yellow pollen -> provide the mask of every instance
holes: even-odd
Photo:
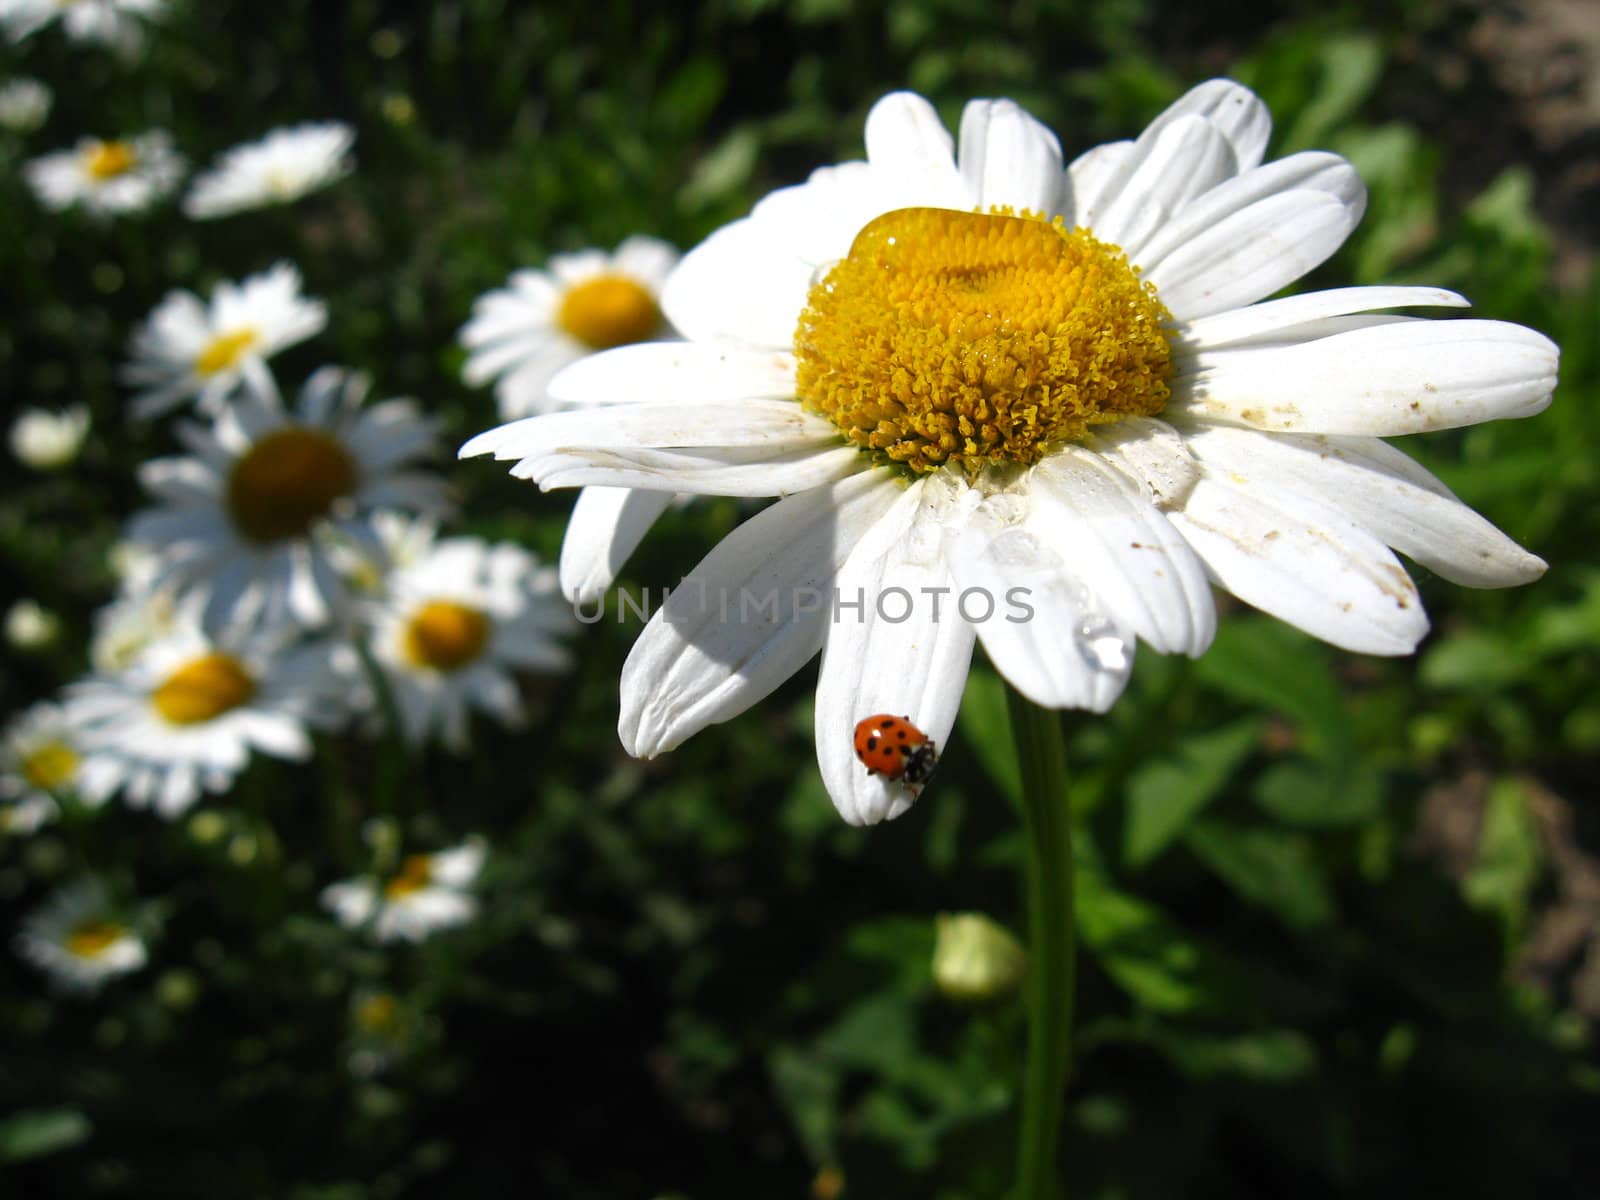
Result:
[[[21,759],[20,768],[23,778],[33,787],[49,791],[58,789],[69,783],[75,775],[79,762],[79,756],[73,748],[62,740],[51,740],[42,744]]]
[[[200,375],[209,377],[234,367],[245,354],[257,345],[260,339],[256,329],[247,327],[243,329],[217,334],[195,359],[195,369]]]
[[[137,164],[137,154],[132,145],[124,141],[98,141],[92,143],[84,153],[83,167],[93,179],[103,182],[130,171]]]
[[[872,221],[857,236],[848,255],[812,287],[795,335],[798,393],[806,407],[830,419],[851,443],[922,473],[955,462],[972,474],[991,464],[1036,462],[1052,446],[1083,438],[1094,425],[1161,412],[1169,396],[1170,347],[1164,325],[1170,316],[1119,249],[1094,239],[1087,231],[1032,217],[923,208],[893,211]]]
[[[568,289],[560,304],[558,321],[562,329],[592,349],[599,350],[646,340],[658,330],[662,319],[661,312],[651,292],[635,280],[621,275],[602,274],[583,281]]]
[[[214,652],[191,660],[174,671],[151,692],[151,702],[158,714],[171,725],[192,725],[210,721],[247,702],[255,693],[256,681],[238,660],[224,653]]]
[[[402,861],[398,873],[387,881],[384,888],[385,894],[389,899],[399,899],[409,896],[426,887],[431,883],[432,876],[430,855],[408,855]]]
[[[356,490],[357,465],[337,439],[319,430],[290,426],[265,435],[236,460],[227,483],[227,504],[236,528],[248,540],[263,543],[306,535],[316,521],[326,516],[338,500]]]
[[[410,619],[402,634],[404,656],[415,666],[446,672],[456,670],[474,661],[481,655],[491,631],[491,621],[482,611],[453,601],[434,600],[423,604]]]
[[[78,958],[97,959],[126,934],[124,928],[116,923],[102,920],[89,920],[77,924],[66,937],[65,944],[67,951]]]

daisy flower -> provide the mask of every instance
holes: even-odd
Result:
[[[48,702],[36,704],[15,717],[0,736],[0,831],[28,835],[57,815],[56,796],[69,793],[91,806],[102,805],[109,795],[111,779],[106,764],[98,761],[87,744],[80,721],[68,707]]]
[[[160,641],[175,629],[179,621],[179,606],[174,588],[157,586],[161,563],[156,554],[131,542],[121,541],[112,548],[111,561],[119,580],[118,595],[96,613],[89,649],[90,664],[100,674],[114,674],[123,670],[138,658],[148,646]]]
[[[58,891],[44,906],[24,919],[14,942],[17,952],[66,987],[85,992],[96,991],[112,978],[138,970],[146,964],[148,955],[145,943],[133,926],[122,915],[102,883],[87,879]]]
[[[0,0],[0,23],[11,42],[20,41],[59,17],[69,39],[122,47],[133,50],[138,48],[142,35],[139,18],[151,18],[160,14],[166,0]]]
[[[559,592],[553,571],[519,546],[459,536],[419,546],[413,541],[407,548],[415,559],[388,574],[384,595],[368,615],[372,650],[392,692],[406,736],[416,743],[439,731],[446,746],[457,753],[467,750],[468,708],[484,711],[510,727],[520,724],[524,712],[513,675],[516,670],[550,672],[568,669],[571,658],[556,638],[575,627],[574,616]]]
[[[60,413],[36,408],[25,409],[13,424],[9,433],[10,448],[14,456],[26,466],[39,471],[52,471],[71,464],[78,456],[91,425],[89,410],[85,405],[75,405]]]
[[[1558,349],[1538,332],[1493,320],[1419,320],[1383,310],[1464,306],[1461,296],[1429,287],[1349,288],[1264,300],[1327,259],[1359,222],[1366,195],[1354,168],[1336,155],[1311,151],[1264,163],[1270,115],[1248,88],[1217,79],[1190,90],[1134,140],[1095,147],[1065,168],[1056,136],[1009,100],[974,100],[963,113],[958,150],[927,100],[901,92],[878,101],[866,121],[867,160],[819,170],[804,184],[778,191],[690,252],[664,288],[663,308],[686,342],[621,348],[581,361],[551,383],[556,399],[586,407],[509,424],[472,439],[461,452],[521,460],[513,472],[548,487],[600,485],[781,499],[732,532],[685,580],[642,632],[622,670],[620,736],[629,752],[649,758],[754,704],[821,650],[814,728],[822,779],[846,820],[870,824],[906,811],[917,790],[861,768],[851,744],[855,723],[874,712],[903,714],[941,747],[952,728],[976,639],[1002,675],[1034,704],[1105,711],[1125,687],[1137,638],[1159,653],[1203,654],[1215,631],[1211,583],[1331,644],[1370,654],[1409,654],[1428,628],[1417,591],[1391,547],[1450,580],[1478,587],[1527,583],[1545,568],[1382,438],[1536,413],[1551,400]]]
[[[307,123],[273,130],[258,141],[236,146],[224,153],[216,164],[196,177],[182,203],[184,214],[194,219],[210,219],[258,208],[290,203],[349,174],[355,167],[349,153],[356,134],[350,126],[339,122]]]
[[[544,270],[524,269],[512,274],[507,286],[487,293],[475,303],[472,316],[459,335],[468,355],[462,371],[465,383],[475,388],[494,380],[500,418],[508,421],[559,407],[547,394],[548,383],[564,367],[596,351],[671,336],[659,304],[661,286],[679,258],[676,250],[666,242],[637,235],[623,242],[611,255],[597,249],[552,257]]]
[[[53,93],[47,85],[38,80],[19,76],[0,85],[0,128],[19,134],[31,133],[42,125],[48,114],[53,101]]]
[[[477,903],[467,890],[480,873],[486,853],[483,840],[474,837],[451,849],[429,854],[405,855],[396,871],[384,878],[365,877],[331,884],[321,892],[322,903],[347,928],[369,926],[378,941],[420,941],[436,930],[464,925],[476,916]]]
[[[126,139],[104,140],[85,138],[75,148],[45,155],[24,164],[24,173],[41,204],[58,212],[79,205],[96,216],[106,217],[144,211],[169,195],[177,187],[185,168],[184,160],[173,149],[170,135],[163,131],[152,131]]]
[[[247,624],[292,621],[311,628],[327,622],[343,607],[347,595],[327,555],[329,540],[373,541],[372,512],[385,506],[431,512],[445,507],[446,485],[433,474],[410,469],[415,459],[434,451],[435,427],[407,400],[394,399],[365,407],[366,378],[337,368],[322,368],[306,382],[293,413],[285,413],[275,396],[243,392],[206,428],[190,423],[177,430],[193,456],[153,460],[142,467],[141,480],[162,504],[134,516],[128,537],[155,552],[160,562],[158,583],[174,587],[184,598],[206,593],[205,625],[214,631],[231,619]]]
[[[150,418],[195,398],[204,412],[215,413],[225,398],[244,382],[262,395],[274,391],[265,362],[271,356],[320,332],[328,322],[325,304],[301,296],[301,277],[295,266],[284,261],[237,284],[225,280],[213,290],[208,305],[192,292],[173,289],[133,334],[128,345],[131,359],[120,374],[123,382],[139,390],[132,404],[135,417]]]
[[[144,652],[119,673],[92,677],[70,686],[67,693],[86,745],[102,766],[96,781],[107,793],[120,792],[131,807],[152,808],[166,820],[182,815],[206,792],[224,792],[247,764],[252,750],[291,760],[305,759],[312,749],[307,725],[327,722],[336,705],[337,688],[330,649],[320,642],[289,646],[290,630],[208,637],[190,605],[169,634],[146,647]]]

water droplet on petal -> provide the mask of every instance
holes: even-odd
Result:
[[[1128,671],[1130,663],[1130,644],[1112,621],[1103,615],[1090,613],[1081,620],[1076,631],[1076,640],[1079,652],[1090,667],[1096,670],[1120,674]]]

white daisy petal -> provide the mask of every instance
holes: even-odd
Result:
[[[1343,513],[1383,542],[1453,582],[1473,587],[1504,587],[1528,583],[1545,572],[1545,562],[1527,552],[1453,495],[1446,486],[1402,452],[1376,439],[1263,434],[1250,430],[1195,422],[1186,432],[1188,444],[1209,470],[1280,491],[1298,491]]]
[[[1457,427],[1500,418],[1532,416],[1547,407],[1555,385],[1558,349],[1547,337],[1527,328],[1502,321],[1466,320],[1410,321],[1359,329],[1289,347],[1207,351],[1193,357],[1194,375],[1173,379],[1173,411],[1268,431],[1391,436]]]
[[[1122,692],[1131,668],[1135,633],[1088,590],[1076,571],[1045,539],[1052,533],[1045,505],[1030,510],[1015,497],[1001,494],[981,505],[953,545],[949,563],[962,596],[970,591],[991,598],[996,610],[988,620],[977,623],[977,634],[993,664],[1012,686],[1038,705],[1106,711]]]
[[[1150,502],[1162,512],[1180,506],[1199,478],[1200,471],[1182,436],[1167,422],[1145,418],[1131,418],[1097,429],[1089,443],[1096,452],[1148,491]]]
[[[575,453],[595,449],[686,449],[704,447],[763,447],[776,454],[837,443],[837,430],[823,418],[804,411],[795,401],[763,399],[700,405],[646,404],[564,411],[526,419],[493,429],[470,440],[458,453],[464,458],[492,452],[497,459],[527,459],[549,453]]]
[[[1112,202],[1087,211],[1087,219],[1097,238],[1117,245],[1137,263],[1141,247],[1184,205],[1236,173],[1232,147],[1220,131],[1197,115],[1174,121],[1149,143],[1141,142],[1124,166],[1129,175]]]
[[[774,452],[764,446],[731,450],[712,449],[704,453],[625,449],[602,449],[547,455],[522,461],[512,474],[538,478],[541,488],[589,487],[665,489],[688,495],[717,495],[749,498],[782,496],[818,487],[861,470],[861,455],[851,446],[826,445],[787,452]]]
[[[1139,486],[1093,451],[1069,446],[1036,466],[1031,474],[1029,526],[1066,563],[1097,600],[1157,651],[1198,657],[1208,648],[1215,631],[1215,611],[1204,568]]]
[[[662,307],[674,326],[690,341],[711,343],[732,342],[754,348],[788,351],[815,272],[815,266],[774,248],[757,223],[747,218],[719,229],[685,256],[662,289]],[[757,291],[741,285],[751,271],[764,281]]]
[[[631,754],[647,758],[671,749],[700,729],[735,716],[772,691],[820,649],[835,576],[859,538],[900,495],[891,472],[874,469],[780,501],[735,529],[687,576],[642,632],[622,669],[619,737]]]
[[[1199,350],[1254,343],[1262,339],[1291,338],[1300,342],[1308,339],[1294,336],[1299,327],[1329,318],[1384,309],[1418,307],[1469,307],[1469,301],[1452,291],[1427,287],[1352,287],[1301,294],[1230,310],[1192,321],[1184,332],[1185,340]]]
[[[954,142],[931,104],[921,96],[910,92],[889,93],[874,104],[866,119],[864,137],[867,157],[873,168],[904,181],[927,198],[924,202],[935,207],[970,207],[974,200],[954,163]]]
[[[1092,148],[1077,157],[1068,167],[1062,211],[1068,225],[1094,228],[1093,214],[1102,212],[1115,197],[1121,181],[1127,176],[1124,167],[1136,144],[1131,140],[1103,144]]]
[[[580,407],[625,402],[698,403],[752,399],[792,398],[795,394],[795,360],[791,352],[750,352],[727,347],[683,342],[635,344],[586,357],[563,370],[551,383],[551,398]]]
[[[1223,219],[1192,238],[1145,272],[1169,311],[1182,322],[1255,302],[1304,275],[1327,259],[1341,245],[1358,222],[1360,213],[1324,192],[1291,190],[1268,197]]]
[[[936,477],[907,489],[855,549],[837,577],[839,611],[827,625],[815,705],[816,750],[823,781],[842,817],[851,824],[870,825],[903,814],[917,797],[913,787],[868,773],[855,755],[853,733],[859,720],[882,712],[906,716],[938,747],[945,745],[955,721],[970,664],[975,632],[959,613],[943,546],[950,504],[960,502],[944,479]]]
[[[1217,78],[1195,86],[1154,120],[1146,131],[1146,136],[1161,131],[1167,125],[1191,114],[1203,116],[1225,136],[1232,146],[1240,170],[1250,170],[1261,161],[1271,134],[1271,115],[1265,104],[1249,89],[1229,79]]]
[[[1225,220],[1244,221],[1246,212],[1263,216],[1273,210],[1254,208],[1258,204],[1289,192],[1315,192],[1331,197],[1349,210],[1351,227],[1359,220],[1366,203],[1366,190],[1354,168],[1339,156],[1325,152],[1303,152],[1251,169],[1201,194],[1177,211],[1169,222],[1140,247],[1132,262],[1148,272]]]
[[[1004,205],[1019,213],[1055,214],[1061,204],[1062,156],[1059,142],[1053,133],[1011,100],[971,100],[963,111],[960,133],[959,171],[980,212]]]
[[[620,571],[653,524],[671,504],[675,493],[604,487],[591,487],[581,490],[570,517],[562,545],[559,567],[562,592],[573,605],[594,604],[611,587]]]
[[[1383,544],[1332,509],[1290,492],[1247,483],[1234,484],[1208,474],[1193,490],[1183,510],[1169,517],[1221,584],[1241,600],[1330,643],[1352,651],[1383,655],[1410,654],[1429,628],[1419,597],[1406,571]]]

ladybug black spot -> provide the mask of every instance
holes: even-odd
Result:
[[[878,744],[878,734],[872,734],[866,743],[868,752],[876,751]]]
[[[898,741],[904,742],[908,740],[908,735],[906,731],[902,730],[898,733]]]

